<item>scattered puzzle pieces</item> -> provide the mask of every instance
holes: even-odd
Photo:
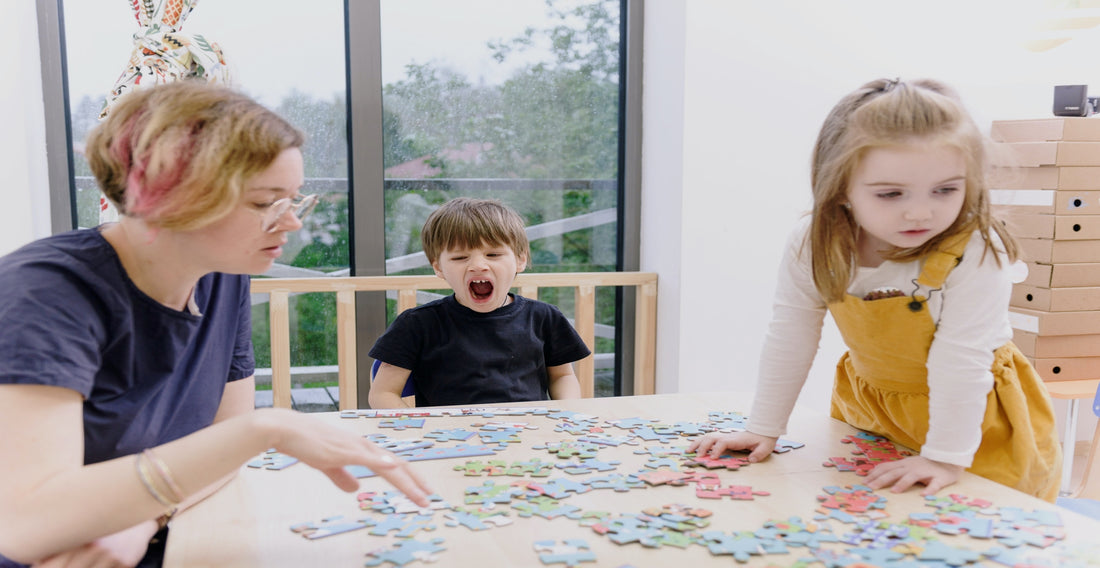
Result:
[[[751,486],[731,485],[727,487],[711,486],[697,482],[696,487],[696,496],[701,498],[718,499],[725,497],[735,500],[753,500],[755,496],[769,496],[770,492],[759,490],[754,490]]]
[[[736,470],[744,466],[751,465],[746,455],[737,455],[725,453],[716,458],[708,455],[704,456],[697,456],[693,454],[685,454],[685,458],[683,465],[688,467],[701,466],[709,469],[724,468],[730,470]]]
[[[569,504],[564,504],[553,498],[548,496],[539,496],[537,497],[530,497],[525,501],[512,504],[512,508],[518,511],[518,515],[522,517],[530,517],[535,515],[551,520],[561,516],[566,516],[573,517],[579,515],[581,510],[580,508]]]
[[[872,489],[863,485],[856,485],[843,488],[835,486],[828,486],[824,488],[826,495],[818,496],[822,506],[829,509],[839,509],[849,512],[864,513],[873,508],[880,509],[885,507],[886,499],[874,493]]]
[[[444,515],[449,519],[446,526],[464,526],[468,529],[478,531],[511,524],[512,519],[508,518],[508,511],[484,507],[476,508],[457,507]]]
[[[541,415],[559,422],[554,431],[571,438],[530,446],[554,454],[558,460],[471,460],[453,467],[453,475],[527,478],[500,484],[489,481],[466,490],[465,506],[453,507],[435,494],[429,507],[420,508],[396,491],[365,491],[358,494],[359,507],[375,515],[367,518],[326,517],[319,522],[294,525],[292,531],[310,540],[366,529],[371,535],[402,539],[395,545],[369,552],[366,566],[435,561],[443,540],[415,541],[416,532],[436,530],[435,511],[442,509],[446,527],[482,531],[513,523],[513,517],[555,519],[565,516],[616,544],[649,547],[706,547],[711,554],[733,556],[736,561],[789,566],[881,566],[885,568],[950,567],[990,562],[1013,567],[1049,566],[1075,568],[1097,565],[1100,546],[1068,548],[1060,516],[1051,509],[1028,511],[1012,507],[995,508],[990,501],[952,494],[926,498],[929,512],[912,512],[900,520],[886,514],[887,499],[862,485],[824,487],[813,520],[768,521],[754,530],[708,531],[712,512],[683,504],[648,507],[637,513],[592,512],[564,500],[597,488],[623,492],[670,485],[657,493],[679,492],[691,499],[690,490],[675,487],[692,486],[697,499],[751,500],[770,495],[764,488],[724,483],[721,477],[748,464],[746,454],[730,453],[716,459],[687,453],[683,441],[708,431],[743,429],[746,418],[738,413],[710,412],[707,422],[662,422],[641,418],[601,421],[596,417],[573,412],[506,408],[469,408],[375,413],[381,429],[423,428],[428,416],[504,416]],[[471,424],[477,431],[460,428],[434,428],[421,439],[397,439],[378,433],[366,438],[410,461],[488,456],[518,448],[524,432],[537,428],[525,422],[485,421]],[[855,446],[852,457],[830,458],[827,465],[864,475],[879,463],[909,456],[886,439],[861,432],[842,441]],[[542,563],[575,565],[596,560],[586,541],[577,540],[535,542]],[[640,440],[661,443],[631,450],[645,458],[644,468],[634,473],[618,472],[621,461],[597,459],[599,449],[636,444]],[[255,468],[281,469],[283,456],[271,449],[248,465]],[[805,445],[782,439],[777,442],[775,453],[789,452]],[[557,470],[587,478],[549,477]],[[365,417],[364,411],[350,411],[340,416]],[[477,434],[482,446],[463,443]],[[715,524],[729,530],[731,518]],[[793,554],[781,560],[759,556]]]

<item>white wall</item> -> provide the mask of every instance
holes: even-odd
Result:
[[[3,204],[3,220],[0,224],[0,256],[31,240],[50,234],[49,198],[46,163],[44,113],[36,15],[34,2],[13,2],[7,4],[0,20],[0,51],[5,54],[0,60],[0,75],[3,79],[0,89],[0,107],[3,111],[3,126],[0,130],[0,170],[3,174],[3,188],[0,192]]]
[[[834,2],[690,0],[686,2],[652,1],[646,4],[644,98],[642,269],[660,273],[658,390],[694,392],[754,388],[758,354],[769,318],[781,246],[797,217],[810,206],[809,163],[812,145],[824,116],[840,96],[877,77],[935,77],[954,85],[984,128],[994,119],[1042,118],[1051,116],[1053,84],[1093,84],[1092,94],[1100,94],[1100,65],[1095,64],[1100,32],[1094,31],[1041,54],[1026,50],[1019,39],[1033,36],[1039,2],[984,0],[967,3],[935,0],[915,4],[874,0]],[[833,368],[844,347],[831,323],[827,321],[819,355],[800,402],[827,411]],[[1083,411],[1082,432],[1092,433],[1091,415]]]

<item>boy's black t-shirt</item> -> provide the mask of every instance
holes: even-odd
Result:
[[[590,351],[564,315],[554,305],[513,295],[513,302],[488,313],[479,313],[463,306],[452,295],[402,312],[369,352],[370,357],[412,371],[417,406],[462,405],[545,400],[549,400],[547,368],[576,361],[589,355]]]

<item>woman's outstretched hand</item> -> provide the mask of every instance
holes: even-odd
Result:
[[[278,409],[266,409],[276,423],[274,427],[278,435],[273,446],[277,451],[295,458],[327,475],[337,487],[348,492],[357,491],[360,482],[344,468],[349,465],[365,466],[385,479],[421,508],[430,505],[428,497],[432,492],[427,483],[409,464],[392,453],[379,447],[362,436],[298,412]]]

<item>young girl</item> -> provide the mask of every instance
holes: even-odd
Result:
[[[88,139],[86,154],[100,186],[122,214],[117,223],[55,235],[29,244],[0,260],[0,475],[0,566],[111,566],[160,565],[165,538],[164,528],[173,514],[213,492],[252,457],[272,447],[324,472],[341,490],[356,491],[359,483],[343,466],[364,465],[378,472],[420,505],[427,505],[428,486],[405,462],[352,432],[286,409],[254,409],[254,366],[250,329],[249,275],[269,269],[313,200],[298,193],[303,183],[302,135],[282,118],[241,94],[198,80],[140,89],[124,96]]]
[[[1057,497],[1061,461],[1051,402],[1039,376],[1013,343],[1007,308],[1017,247],[1000,223],[991,218],[985,174],[987,164],[983,137],[952,90],[935,81],[876,80],[848,95],[832,109],[819,134],[812,161],[813,212],[792,235],[781,267],[772,320],[762,353],[758,389],[746,432],[703,435],[689,449],[718,455],[727,450],[750,450],[750,462],[767,458],[782,434],[815,355],[826,310],[831,313],[849,350],[838,363],[830,414],[837,419],[920,451],[919,455],[878,465],[867,477],[867,485],[876,489],[889,486],[900,493],[915,483],[924,483],[926,496],[956,481],[964,469],[1050,501]]]

